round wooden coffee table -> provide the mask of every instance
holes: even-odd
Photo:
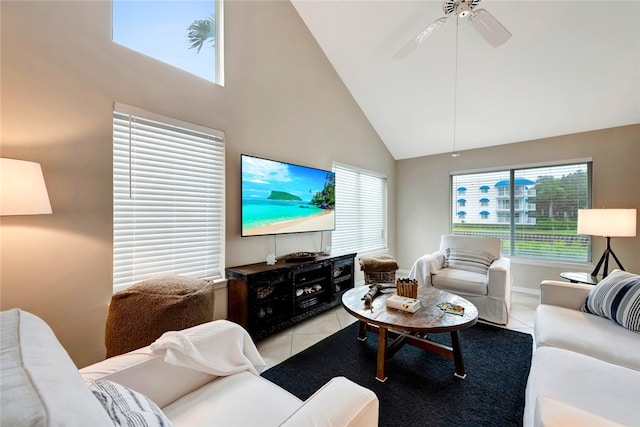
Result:
[[[367,330],[378,334],[376,379],[386,381],[386,362],[406,343],[454,360],[455,375],[460,378],[466,377],[458,332],[475,324],[478,316],[478,310],[471,302],[459,296],[431,287],[418,287],[418,298],[421,302],[421,308],[414,313],[407,312],[386,307],[385,300],[394,293],[388,291],[377,296],[370,306],[366,306],[363,297],[369,290],[369,286],[360,286],[343,293],[342,303],[347,312],[357,318],[360,322],[358,339],[365,340]],[[451,333],[451,347],[430,340],[427,334]],[[437,306],[441,303],[450,303],[465,308],[462,315],[447,313]],[[394,339],[389,344],[387,339]]]

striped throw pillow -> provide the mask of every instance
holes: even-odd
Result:
[[[615,270],[596,285],[590,292],[587,297],[584,305],[582,311],[607,318],[632,331],[640,334],[640,275],[630,273],[618,270]]]
[[[459,248],[447,248],[445,252],[445,257],[444,268],[450,268],[469,271],[479,273],[486,274],[491,264],[495,259],[492,255],[486,252]]]
[[[172,427],[172,424],[159,407],[147,397],[140,393],[114,382],[103,379],[90,382],[89,387],[95,396],[100,402],[105,409],[112,420],[115,426],[142,427]]]

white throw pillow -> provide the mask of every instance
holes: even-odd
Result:
[[[488,253],[483,251],[458,248],[446,248],[445,255],[444,268],[451,268],[484,274],[486,274],[495,257]]]
[[[1,338],[0,363],[1,391],[0,426],[63,426],[67,427],[106,426],[113,425],[102,407],[82,379],[75,365],[50,328],[43,320],[32,314],[18,309],[13,309],[0,312]]]

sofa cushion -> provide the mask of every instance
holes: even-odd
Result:
[[[582,308],[583,311],[605,317],[614,321],[620,325],[635,332],[640,333],[640,275],[633,274],[618,270],[615,270],[596,285],[587,297],[585,304]]]
[[[566,402],[542,395],[537,397],[535,410],[534,423],[534,427],[571,426],[608,427],[624,427],[623,425],[595,414],[586,410],[566,403]]]
[[[150,398],[161,408],[169,404],[216,378],[208,374],[181,367],[174,366],[164,362],[163,357],[152,353],[148,346],[137,350],[104,360],[78,370],[87,384],[99,379],[107,379],[135,390]],[[160,377],[157,372],[163,372]],[[166,384],[171,384],[171,387],[166,387]]]
[[[640,338],[637,334],[622,327],[608,319],[568,308],[544,304],[540,304],[536,310],[534,328],[534,335],[536,344],[539,348],[545,346],[563,348],[581,353],[612,363],[640,371]]]
[[[216,420],[214,426],[278,426],[304,403],[299,399],[266,379],[246,371],[229,376],[219,378],[163,408],[163,412],[171,421],[175,427],[184,427],[212,426],[212,420]]]
[[[445,252],[445,257],[444,268],[451,268],[484,274],[486,274],[491,264],[496,258],[492,255],[486,252],[477,250],[461,248],[447,248]]]
[[[450,268],[442,269],[438,274],[432,275],[431,280],[434,287],[452,292],[458,294],[483,295],[487,295],[488,291],[488,276],[484,274],[469,271]]]
[[[0,425],[13,426],[109,426],[113,425],[103,408],[82,379],[75,365],[50,328],[43,320],[32,314],[18,309],[0,312],[1,338],[0,364],[1,374],[1,398]]]
[[[612,364],[572,351],[551,347],[543,347],[537,349],[533,358],[526,389],[525,411],[523,420],[525,427],[533,425],[537,398],[542,395],[549,396],[613,421],[626,425],[636,425],[640,417],[640,372],[635,370]]]
[[[144,395],[121,385],[108,380],[98,380],[91,383],[89,387],[112,420],[115,426],[158,427],[172,427],[171,423],[156,404]]]

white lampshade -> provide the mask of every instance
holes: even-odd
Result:
[[[52,211],[40,164],[33,162],[4,158],[0,158],[0,215],[20,215],[51,214]]]
[[[583,234],[607,237],[631,237],[636,236],[636,225],[637,209],[578,209],[578,234]]]

